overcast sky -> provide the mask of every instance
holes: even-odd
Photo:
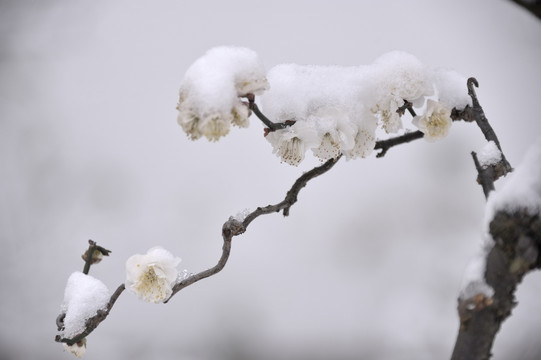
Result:
[[[213,45],[249,46],[259,54],[268,69],[279,63],[354,65],[367,64],[389,50],[406,50],[428,65],[449,67],[479,80],[478,96],[512,166],[518,164],[532,142],[541,135],[538,106],[541,89],[541,21],[505,0],[325,1],[122,1],[2,1],[0,5],[0,266],[0,359],[71,359],[53,339],[65,283],[71,272],[83,270],[80,257],[90,238],[112,251],[111,257],[90,271],[112,290],[124,281],[124,260],[159,244],[184,259],[180,266],[194,272],[213,266],[220,256],[222,223],[237,212],[279,202],[296,178],[319,162],[311,158],[298,168],[281,163],[263,137],[263,126],[252,117],[250,129],[235,129],[219,142],[190,141],[175,121],[179,83],[190,64]],[[307,185],[287,219],[277,214],[257,219],[245,234],[234,239],[231,259],[222,273],[182,291],[168,305],[146,305],[130,294],[123,294],[107,320],[88,339],[87,359],[431,359],[449,357],[458,328],[456,302],[464,268],[481,244],[484,199],[469,152],[485,145],[480,131],[471,124],[458,123],[447,138],[437,143],[418,142],[391,150],[385,158],[341,161],[331,172]],[[529,275],[519,289],[519,305],[496,339],[494,359],[534,359],[541,353],[536,335],[541,329],[538,299],[541,283],[539,275]]]

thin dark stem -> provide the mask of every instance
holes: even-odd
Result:
[[[96,247],[96,242],[89,240],[89,247],[83,258],[85,261],[85,263],[83,271],[84,274],[88,275],[92,262],[92,257],[93,253],[97,250]]]
[[[288,120],[281,123],[275,123],[268,119],[259,109],[255,101],[255,95],[251,94],[246,95],[249,102],[248,105],[249,109],[269,128],[266,131],[265,135],[270,132],[286,128],[295,124],[296,121],[292,120]]]
[[[284,200],[275,205],[269,205],[265,207],[259,207],[247,216],[242,223],[235,219],[231,218],[223,225],[222,232],[223,241],[222,254],[217,264],[213,267],[189,277],[176,284],[173,288],[172,295],[163,303],[167,303],[177,292],[203,279],[216,274],[224,268],[230,255],[232,238],[245,232],[251,222],[261,215],[278,212],[283,210],[283,215],[288,217],[291,206],[296,203],[298,194],[303,187],[312,179],[327,172],[334,166],[341,156],[337,158],[329,160],[325,163],[305,173],[298,178],[286,195]]]
[[[487,200],[491,191],[495,190],[494,183],[495,180],[494,169],[492,166],[484,167],[481,166],[476,153],[472,152],[471,154],[474,162],[474,164],[478,173],[478,183],[482,186],[485,197]]]
[[[335,159],[330,159],[323,164],[305,173],[300,177],[296,181],[286,195],[285,199],[279,203],[274,205],[269,205],[265,207],[259,207],[245,218],[242,224],[245,228],[254,220],[261,215],[283,211],[283,216],[288,216],[290,208],[297,200],[298,192],[312,179],[329,171],[338,161],[341,157],[341,155]]]
[[[398,108],[396,112],[401,116],[404,115],[405,111],[408,110],[408,111],[412,117],[418,116],[417,115],[413,108],[413,104],[409,101],[408,100],[404,100],[404,104],[400,107]]]
[[[477,181],[481,184],[486,197],[488,198],[490,192],[494,190],[494,182],[502,176],[504,176],[513,170],[506,158],[502,150],[498,137],[488,121],[480,104],[475,91],[475,87],[479,87],[478,81],[472,77],[467,80],[468,93],[472,100],[472,107],[468,116],[471,116],[481,130],[484,136],[487,141],[493,141],[501,152],[501,159],[498,163],[484,167],[481,167],[474,152],[473,155],[475,166],[478,172],[478,177]]]
[[[375,156],[378,158],[385,156],[387,152],[391,147],[399,145],[423,138],[424,134],[420,131],[416,131],[412,132],[408,132],[400,136],[395,137],[384,140],[380,140],[376,141],[376,146],[375,144],[374,150],[382,150]]]
[[[224,224],[222,231],[222,235],[224,242],[222,248],[222,254],[218,262],[215,266],[211,268],[198,273],[187,278],[178,283],[173,287],[171,296],[163,303],[168,303],[172,297],[181,290],[203,279],[211,276],[216,274],[222,270],[225,266],[229,257],[231,249],[232,237],[238,233],[232,230],[234,228],[239,228],[240,223],[236,220],[236,224],[234,219],[230,219],[229,221]]]

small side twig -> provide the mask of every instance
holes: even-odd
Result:
[[[284,129],[295,124],[297,122],[294,120],[288,120],[281,123],[275,123],[268,119],[260,110],[255,102],[255,94],[247,94],[246,97],[248,100],[248,106],[251,111],[268,127],[265,130],[265,137],[269,133],[277,130]]]
[[[504,176],[508,173],[514,171],[504,154],[498,138],[495,132],[488,121],[478,99],[475,91],[475,87],[479,87],[479,82],[474,78],[472,77],[467,80],[468,93],[472,100],[473,107],[469,108],[465,116],[469,119],[475,121],[478,126],[481,130],[486,140],[494,142],[501,153],[501,158],[498,163],[485,167],[481,167],[475,153],[472,153],[474,164],[478,172],[477,182],[482,186],[486,198],[488,198],[490,192],[494,190],[494,182],[502,176]]]
[[[383,140],[378,140],[375,145],[374,150],[382,150],[375,156],[378,158],[385,156],[388,150],[392,147],[419,139],[424,137],[424,133],[418,130],[413,132],[407,132],[403,135]]]

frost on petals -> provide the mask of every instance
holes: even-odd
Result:
[[[166,300],[172,293],[172,288],[176,282],[178,277],[178,272],[177,267],[181,260],[180,258],[174,256],[168,251],[159,246],[149,249],[145,255],[138,254],[131,256],[126,263],[126,288],[144,301],[156,303]]]
[[[427,100],[427,108],[425,114],[421,116],[417,116],[413,119],[412,123],[420,129],[424,134],[424,138],[429,141],[435,141],[446,137],[452,124],[451,111],[443,103],[431,100]]]
[[[263,65],[256,53],[250,49],[239,47],[217,47],[210,50],[203,56],[194,62],[187,71],[181,84],[179,93],[178,114],[177,120],[190,139],[195,140],[204,136],[211,141],[215,141],[228,134],[231,124],[241,127],[247,127],[250,112],[245,104],[239,98],[250,93],[259,94],[268,88],[268,84]]]

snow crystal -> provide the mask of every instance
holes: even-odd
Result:
[[[99,280],[89,275],[86,275],[81,272],[74,272],[68,279],[65,291],[62,312],[65,313],[64,324],[63,337],[68,338],[72,338],[82,332],[85,328],[85,324],[86,320],[96,315],[98,310],[105,310],[110,298],[110,293],[106,286]]]
[[[530,148],[522,162],[509,177],[509,179],[503,188],[497,191],[493,191],[490,196],[487,203],[486,221],[487,227],[490,222],[497,211],[502,210],[511,212],[525,209],[531,214],[535,214],[541,212],[541,138],[539,138]]]
[[[497,164],[501,160],[502,156],[501,152],[497,146],[494,141],[489,141],[477,155],[480,165],[484,168]]]

